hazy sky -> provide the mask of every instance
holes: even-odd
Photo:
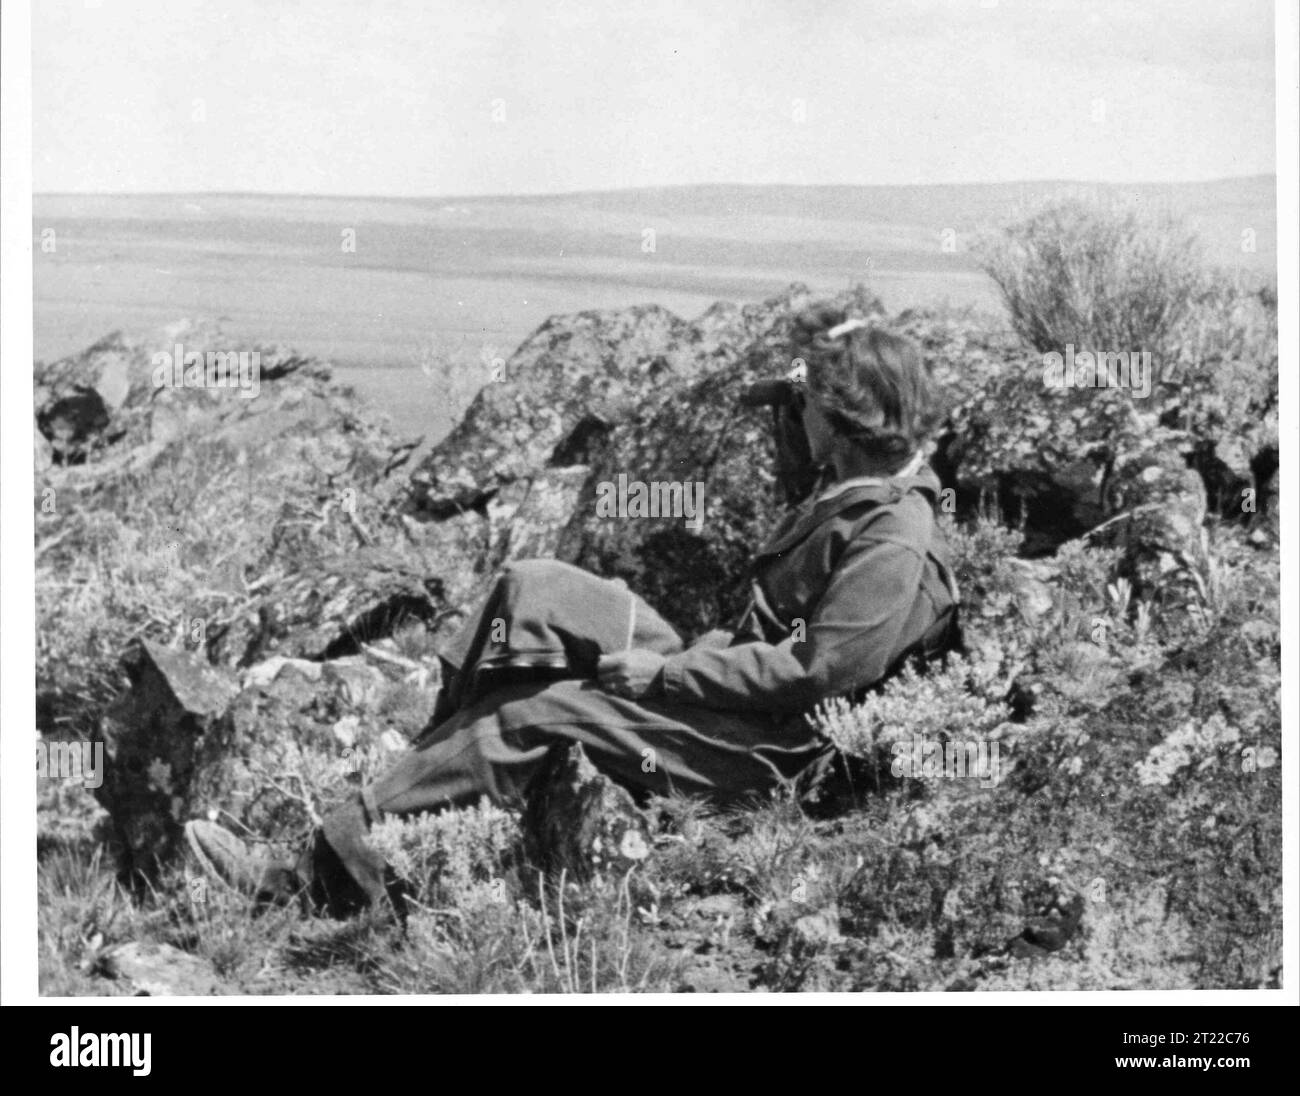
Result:
[[[1275,171],[1272,4],[1260,0],[657,0],[611,2],[552,0],[382,0],[39,0],[33,6],[33,183],[37,191],[280,191],[333,194],[434,195],[534,192],[707,182],[936,183],[1049,179],[1169,182]]]

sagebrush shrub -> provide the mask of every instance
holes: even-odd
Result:
[[[400,876],[413,887],[416,900],[430,906],[446,900],[455,905],[467,897],[479,898],[485,886],[496,898],[505,899],[506,880],[519,840],[518,814],[493,805],[485,799],[475,806],[402,818],[385,818],[371,830],[371,842]]]
[[[1010,718],[1010,708],[996,696],[998,667],[952,655],[943,666],[921,673],[910,666],[858,704],[838,697],[818,705],[812,718],[813,725],[846,754],[869,760],[883,761],[895,743],[907,741],[916,734],[940,738],[961,736],[965,738],[1000,734]]]
[[[1143,216],[1133,211],[1069,201],[1046,207],[983,244],[982,265],[999,288],[1015,332],[1038,352],[1063,352],[1068,343],[1080,351],[1150,352],[1158,370],[1172,355],[1179,327],[1189,313],[1204,276],[1201,249],[1193,233],[1171,216]]]

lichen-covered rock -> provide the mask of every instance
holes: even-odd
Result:
[[[209,729],[187,793],[188,817],[203,817],[216,809],[242,833],[253,833],[286,851],[300,847],[332,803],[377,775],[409,746],[409,728],[398,729],[387,710],[386,698],[397,694],[389,675],[360,659],[348,658],[321,663],[319,675],[307,668],[314,664],[288,660],[267,684],[246,684],[229,706],[224,717]],[[436,680],[416,690],[423,696],[425,719],[432,709]]]
[[[1152,449],[1125,457],[1108,481],[1106,491],[1107,511],[1115,515],[1097,532],[1095,542],[1122,550],[1120,571],[1131,580],[1140,596],[1169,595],[1174,588],[1181,587],[1184,597],[1194,596],[1205,570],[1204,525],[1207,509],[1205,485],[1198,474],[1187,465],[1176,449]]]
[[[548,469],[530,478],[503,487],[488,505],[489,532],[488,565],[493,570],[512,560],[554,557],[564,529],[578,508],[589,473],[589,466],[574,465],[569,467]]]
[[[1016,363],[1024,361],[1024,350],[1017,338],[995,317],[983,313],[909,309],[887,320],[890,330],[913,341],[921,351],[942,417],[969,400],[985,394],[994,380],[1003,375]]]
[[[781,296],[734,311],[715,308],[706,313],[698,343],[709,348],[711,367],[697,380],[657,394],[635,415],[614,429],[595,455],[577,507],[556,552],[560,558],[609,577],[622,577],[680,630],[691,637],[734,621],[747,597],[748,564],[786,505],[786,492],[778,479],[770,411],[743,405],[741,396],[755,381],[785,377],[790,371],[791,322],[812,301],[806,287],[796,285]],[[621,476],[630,482],[699,485],[704,505],[698,529],[689,526],[684,513],[658,517],[609,517],[597,512],[596,502],[601,483],[617,485]],[[851,315],[870,316],[881,312],[878,300],[856,290],[836,299]]]
[[[629,793],[593,767],[580,744],[555,746],[533,784],[521,820],[525,854],[529,861],[556,877],[563,871],[567,879],[579,880],[607,871],[623,874],[651,854],[650,820],[636,807]]]
[[[955,480],[962,509],[996,505],[1009,520],[1023,519],[1031,545],[1050,548],[1099,524],[1108,516],[1102,490],[1109,468],[1131,449],[1146,449],[1159,429],[1156,414],[1145,410],[1129,393],[1114,389],[1050,388],[1043,383],[1043,366],[1023,360],[1006,362],[1002,373],[983,391],[958,404],[952,411],[942,440],[940,463]]]
[[[747,562],[769,533],[782,507],[774,472],[774,449],[769,418],[763,409],[741,407],[740,395],[760,374],[746,360],[727,365],[666,400],[643,420],[632,421],[616,433],[594,462],[558,547],[558,557],[604,576],[622,578],[680,630],[691,636],[730,623],[745,603]],[[689,528],[685,512],[657,517],[606,516],[597,512],[596,502],[602,484],[617,485],[620,479],[648,484],[674,482],[703,497],[703,511],[698,529]]]
[[[103,472],[113,471],[112,459],[128,460],[132,472],[142,472],[171,446],[199,437],[208,446],[223,446],[250,459],[272,451],[289,433],[318,433],[330,455],[337,453],[336,475],[366,485],[382,478],[409,454],[415,443],[393,439],[378,416],[361,414],[349,390],[332,385],[329,365],[273,344],[242,344],[213,323],[184,321],[135,339],[115,332],[77,355],[34,366],[36,427],[51,446],[53,463],[68,465],[109,462]],[[226,359],[224,383],[156,384],[155,355],[163,351],[174,359],[178,347],[184,355],[249,355],[246,377]]]
[[[188,654],[141,639],[132,646],[122,661],[132,687],[106,722],[108,755],[104,782],[95,794],[109,813],[122,847],[124,868],[150,873],[175,851],[191,806],[189,794],[209,732],[221,721],[239,689],[232,676]]]
[[[1154,450],[1177,455],[1201,477],[1210,509],[1231,520],[1242,520],[1245,492],[1261,493],[1277,463],[1277,357],[1276,312],[1258,295],[1225,286],[1215,300],[1203,304],[1175,362],[1149,361],[1148,385],[1133,382],[1127,387],[1053,387],[1046,384],[1043,356],[1019,344],[997,323],[966,316],[959,325],[928,313],[907,313],[894,325],[921,343],[949,410],[934,462],[942,479],[957,489],[960,512],[970,514],[982,505],[998,507],[1008,519],[1025,521],[1028,551],[1042,552],[1115,516],[1105,490],[1124,465]]]
[[[38,429],[50,442],[61,461],[70,461],[83,457],[97,442],[102,443],[124,433],[123,425],[112,428],[114,416],[120,411],[129,394],[133,375],[144,381],[143,360],[138,350],[119,333],[113,333],[78,355],[49,364],[36,363],[34,389],[34,404]]]
[[[549,319],[498,368],[501,372],[482,389],[452,433],[428,455],[412,475],[412,505],[417,514],[446,518],[466,509],[480,507],[502,487],[532,477],[548,467],[581,464],[591,443],[623,418],[656,386],[672,382],[691,369],[693,360],[685,343],[686,324],[659,306],[640,306],[618,311],[593,311]]]
[[[160,436],[188,415],[236,414],[251,411],[263,394],[259,385],[293,374],[298,381],[329,380],[327,367],[272,346],[238,346],[215,324],[183,321],[143,338],[129,338],[117,331],[78,354],[50,363],[37,363],[34,381],[36,418],[42,432],[52,442],[61,463],[78,463],[100,454],[111,445],[130,449],[154,439],[153,422],[158,416]],[[237,353],[259,354],[255,379],[250,368],[249,381],[257,380],[257,389],[240,390],[238,367],[230,371],[224,384],[195,386],[156,385],[154,355],[160,351],[173,355],[179,345],[184,354]]]
[[[552,554],[601,574],[623,578],[689,636],[729,622],[745,603],[747,562],[788,499],[766,409],[744,407],[740,395],[756,380],[784,376],[790,368],[790,321],[813,300],[805,287],[795,285],[779,297],[748,306],[717,304],[688,326],[654,313],[657,357],[675,363],[651,384],[622,383],[614,400],[606,383],[599,407],[575,377],[583,368],[609,372],[590,352],[594,331],[637,331],[636,361],[646,358],[645,310],[553,318],[512,358],[512,383],[485,397],[415,475],[416,513],[434,526],[460,525],[463,538],[479,543],[479,567],[484,578],[508,558]],[[1188,455],[1193,443],[1184,432],[1162,423],[1161,405],[1120,389],[1055,389],[1044,384],[1043,366],[999,326],[981,319],[911,311],[893,319],[861,288],[836,298],[849,315],[868,316],[917,341],[927,362],[943,420],[932,461],[965,515],[989,507],[1025,524],[1029,553],[1046,552],[1120,514],[1118,484],[1132,463],[1155,451]],[[597,490],[622,478],[629,482],[702,484],[705,515],[699,528],[687,527],[684,514],[647,518],[613,518],[596,513]],[[1196,534],[1173,546],[1169,521],[1160,531],[1141,523],[1126,526],[1127,558],[1170,551],[1194,555]],[[530,444],[522,447],[513,434],[526,406],[546,417],[560,400],[565,408],[559,420],[528,424]],[[576,345],[582,352],[562,368],[555,359]],[[557,377],[573,391],[558,393]]]

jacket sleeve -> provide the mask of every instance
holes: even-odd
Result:
[[[777,645],[756,641],[723,649],[693,648],[668,658],[661,673],[665,700],[720,709],[799,713],[827,698],[870,686],[881,678],[912,637],[904,636],[920,586],[925,558],[906,538],[889,538],[869,531],[847,548],[800,638],[798,632]]]

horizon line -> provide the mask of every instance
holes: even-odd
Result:
[[[32,198],[80,197],[85,198],[146,198],[179,197],[276,198],[410,202],[494,201],[516,199],[558,199],[634,193],[725,189],[826,191],[885,190],[990,189],[1023,186],[1073,186],[1115,190],[1133,188],[1204,186],[1225,183],[1271,180],[1276,183],[1277,175],[1275,171],[1235,176],[1217,176],[1203,179],[1130,181],[1126,182],[1059,178],[933,183],[755,183],[733,182],[682,183],[536,192],[523,191],[474,194],[386,194],[237,190],[140,190],[136,191],[68,190],[32,190]]]

